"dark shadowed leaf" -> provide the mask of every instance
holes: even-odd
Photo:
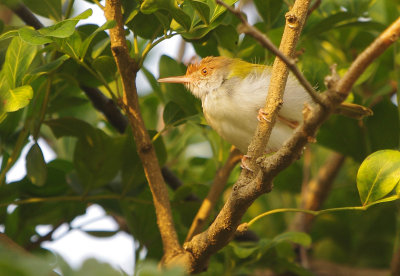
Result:
[[[163,116],[163,118],[165,125],[177,125],[181,124],[185,122],[185,118],[187,117],[184,111],[181,109],[179,105],[173,102],[168,102],[164,109]]]
[[[45,184],[47,176],[47,170],[46,165],[43,154],[41,150],[41,149],[37,143],[35,143],[31,148],[28,153],[26,157],[26,165],[27,175],[30,180],[33,184],[38,186],[42,186]]]
[[[190,0],[189,2],[193,7],[196,11],[198,15],[205,24],[209,24],[210,8],[207,3],[207,0]]]
[[[182,84],[161,84],[161,90],[165,96],[166,99],[174,102],[180,106],[180,108],[184,110],[187,115],[193,115],[198,113],[200,108],[199,102],[195,98],[191,93],[184,88]],[[166,56],[162,56],[160,60],[160,77],[183,75],[185,72],[185,68],[182,64],[178,64],[175,60],[171,58]]]
[[[177,5],[175,0],[145,0],[141,5],[140,10],[145,14],[150,14],[155,12],[159,10],[164,10],[168,11],[178,24],[179,23],[184,29],[188,30],[190,29],[191,21],[190,17]]]
[[[23,0],[24,4],[31,10],[35,13],[44,17],[53,19],[58,20],[62,19],[61,18],[61,0],[45,0],[41,1],[31,0]]]
[[[262,17],[267,26],[271,27],[272,25],[277,19],[280,14],[283,4],[283,0],[254,0],[254,3],[260,16]]]

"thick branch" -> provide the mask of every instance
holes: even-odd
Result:
[[[128,125],[128,121],[126,117],[122,114],[120,110],[113,100],[107,97],[96,88],[89,87],[85,86],[80,86],[86,95],[90,100],[95,108],[101,112],[107,119],[110,123],[118,132],[123,133]]]
[[[25,5],[22,4],[18,4],[14,6],[10,6],[14,13],[18,15],[26,24],[31,26],[37,29],[43,28],[44,26],[36,17]]]
[[[163,179],[155,151],[148,134],[141,116],[138,100],[135,79],[136,81],[136,74],[139,69],[135,61],[130,57],[126,42],[121,9],[121,5],[119,0],[106,0],[105,15],[108,20],[115,20],[117,24],[114,28],[110,29],[111,48],[122,80],[124,96],[123,101],[124,108],[132,128],[139,156],[140,156],[148,183],[152,192],[157,217],[157,221],[163,243],[164,251],[164,261],[167,262],[173,257],[183,251],[179,244],[173,222],[168,195],[168,191]]]
[[[203,201],[201,206],[198,211],[193,221],[186,238],[186,241],[190,241],[194,235],[198,234],[203,228],[211,212],[214,208],[224,189],[227,181],[231,172],[240,160],[242,155],[237,148],[233,148],[225,164],[218,171],[215,177],[212,185],[206,197]]]

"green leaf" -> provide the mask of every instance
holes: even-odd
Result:
[[[317,135],[317,142],[322,145],[344,154],[353,157],[357,161],[361,161],[365,158],[366,154],[366,150],[365,139],[364,134],[356,120],[337,115],[333,115],[326,123],[322,125]],[[338,132],[341,135],[337,135]]]
[[[95,237],[98,238],[106,238],[111,237],[118,233],[118,231],[110,231],[92,230],[84,230],[85,233]]]
[[[359,169],[357,175],[357,186],[361,200],[363,205],[369,204],[382,198],[392,191],[400,180],[400,152],[393,150],[381,150],[370,155],[364,160]]]
[[[358,16],[354,14],[347,12],[338,12],[323,18],[319,21],[318,22],[314,22],[314,24],[308,28],[305,28],[305,34],[310,35],[316,35],[330,30],[334,28],[340,24],[345,24],[351,22],[355,22],[358,20]]]
[[[140,10],[145,14],[151,14],[159,10],[165,10],[169,12],[175,21],[181,25],[185,30],[189,30],[191,25],[191,20],[189,16],[178,6],[175,0],[145,0],[141,5]]]
[[[216,38],[218,42],[218,45],[232,52],[234,52],[238,45],[239,36],[236,30],[237,29],[230,25],[224,26],[226,25],[221,25],[215,29],[213,33],[214,33]]]
[[[5,59],[1,73],[4,74],[5,80],[7,81],[10,88],[14,88],[22,85],[22,80],[29,67],[33,60],[35,56],[37,51],[37,47],[30,45],[22,40],[20,37],[14,37],[9,45],[7,50]],[[0,86],[4,89],[4,83]]]
[[[90,137],[95,131],[93,127],[85,121],[70,117],[63,117],[63,118],[48,120],[43,122],[50,127],[54,135],[58,138],[66,136],[71,136],[76,137],[80,139],[86,139],[86,137]],[[88,139],[89,142],[89,138]]]
[[[117,70],[116,66],[115,61],[112,57],[108,56],[98,56],[92,63],[92,68],[96,68],[94,69],[101,74],[105,79],[112,80]]]
[[[283,4],[283,0],[254,0],[254,3],[260,16],[261,16],[264,22],[265,23],[266,23],[269,28],[271,28],[273,23],[274,23],[280,14],[280,12],[282,9]]]
[[[259,246],[252,247],[248,247],[238,246],[237,244],[233,243],[229,245],[231,245],[233,249],[233,251],[237,257],[242,259],[247,258],[258,250],[259,250]]]
[[[66,54],[75,59],[79,59],[79,51],[81,44],[81,39],[80,35],[76,32],[74,32],[70,37],[62,39],[60,38],[56,38],[54,39],[57,44],[60,48],[61,51]]]
[[[130,29],[134,31],[135,34],[143,38],[149,39],[153,39],[162,35],[163,34],[163,30],[156,15],[154,14],[145,14],[141,12],[135,15],[135,16],[127,25]]]
[[[19,31],[17,30],[11,30],[9,31],[4,33],[0,35],[0,41],[5,40],[9,38],[15,37],[19,35]]]
[[[101,187],[109,183],[116,175],[121,166],[122,162],[120,157],[122,153],[124,139],[120,137],[111,138],[102,131],[96,128],[90,135],[86,135],[85,139],[79,139],[75,146],[74,157],[74,161],[75,167],[81,182],[87,189],[89,189]]]
[[[23,40],[28,43],[32,45],[42,45],[44,44],[53,42],[53,40],[43,35],[39,32],[30,27],[24,27],[18,30],[19,34],[22,39]]]
[[[207,3],[207,0],[190,0],[189,2],[193,7],[198,15],[205,24],[209,24],[210,8]]]
[[[0,96],[1,104],[0,109],[4,112],[13,112],[18,110],[28,105],[33,96],[33,91],[31,86],[27,85],[26,86],[22,86],[17,88],[8,90],[6,91],[2,91],[2,92]]]
[[[165,107],[164,110],[163,114],[163,118],[165,125],[177,125],[181,124],[185,122],[185,118],[187,117],[185,113],[180,107],[179,105],[173,102],[168,102]]]
[[[371,151],[372,152],[384,149],[398,148],[399,144],[399,120],[397,107],[396,107],[387,96],[382,101],[378,102],[372,109],[375,115],[368,117],[365,121],[365,123],[368,135]]]
[[[163,103],[164,101],[164,97],[162,93],[159,85],[156,79],[152,73],[147,69],[143,66],[142,66],[141,70],[147,79],[150,85],[155,93],[159,98]]]
[[[61,66],[64,62],[65,61],[69,59],[69,56],[67,55],[63,55],[58,58],[57,59],[38,67],[37,67],[29,73],[33,75],[38,74],[40,75],[45,74],[49,74],[53,72]]]
[[[61,0],[45,0],[41,1],[33,0],[23,0],[23,1],[27,7],[35,13],[44,17],[54,19],[57,21],[61,20]]]
[[[107,37],[101,40],[97,43],[94,44],[93,47],[91,55],[92,59],[94,59],[98,57],[107,47],[110,43],[110,39],[107,35]]]
[[[184,110],[187,115],[193,115],[198,113],[200,109],[200,104],[198,100],[188,91],[180,84],[161,84],[161,90],[165,96],[166,100],[170,100],[178,104],[182,110]],[[175,76],[184,74],[185,70],[183,65],[179,64],[172,58],[166,56],[162,56],[160,60],[160,77]]]
[[[65,38],[71,36],[75,31],[75,27],[79,20],[85,19],[92,15],[92,11],[93,10],[89,9],[79,15],[73,18],[62,21],[54,25],[45,28],[39,29],[39,32],[44,36],[60,38]]]
[[[295,243],[301,245],[305,247],[309,247],[311,244],[311,237],[307,234],[303,232],[286,232],[274,237],[274,239],[272,241],[273,244],[278,244],[284,242],[290,242]]]
[[[116,24],[117,23],[113,20],[110,20],[108,21],[98,28],[89,36],[85,39],[81,45],[80,52],[80,56],[81,58],[85,57],[87,51],[91,42],[92,42],[94,38],[97,34],[98,33],[107,29],[113,28]]]
[[[226,8],[220,5],[216,5],[211,17],[210,22],[212,22],[218,18],[222,13],[226,11]],[[231,6],[237,2],[239,0],[228,0],[224,1],[227,5]]]
[[[42,186],[45,184],[47,177],[47,169],[43,154],[41,150],[41,149],[37,143],[35,143],[31,148],[28,153],[26,157],[26,165],[27,175],[30,180],[33,184],[38,186]]]

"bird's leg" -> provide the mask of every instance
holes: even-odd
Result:
[[[257,120],[259,121],[264,120],[270,123],[271,123],[271,119],[270,121],[267,117],[268,113],[262,108],[261,107],[258,111]]]
[[[293,129],[295,129],[297,126],[298,128],[299,122],[292,120],[286,118],[279,115],[278,116],[278,120],[282,123],[288,126]]]

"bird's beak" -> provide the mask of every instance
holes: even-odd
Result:
[[[191,78],[186,76],[187,75],[182,75],[184,76],[179,76],[169,77],[158,79],[158,82],[165,83],[180,83],[184,84],[185,83],[189,83],[191,82]]]

